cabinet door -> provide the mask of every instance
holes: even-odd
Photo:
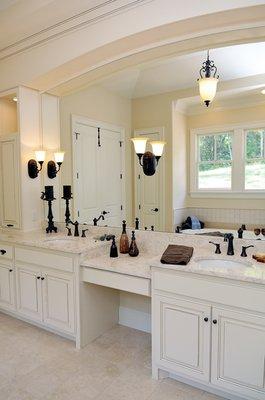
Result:
[[[17,302],[18,312],[22,313],[22,314],[35,320],[42,320],[42,307],[41,284],[41,273],[36,268],[32,268],[27,266],[17,266]]]
[[[159,367],[172,372],[205,381],[209,381],[210,335],[211,307],[207,305],[181,299],[171,299],[159,296],[155,296],[153,306],[153,339],[155,364]]]
[[[0,265],[0,306],[6,308],[10,309],[14,309],[15,307],[15,283],[14,285],[15,274],[14,270],[11,266]]]
[[[18,143],[17,136],[13,135],[7,138],[2,138],[0,141],[0,156],[1,164],[0,162],[1,178],[1,197],[2,219],[2,224],[6,226],[18,228],[20,227],[20,205],[19,182],[19,167],[18,163],[19,159],[18,148]]]
[[[217,386],[227,390],[236,392],[244,398],[249,399],[265,399],[265,318],[242,312],[213,308],[213,321],[217,323],[212,324],[212,383]]]
[[[74,288],[72,275],[54,271],[42,271],[42,281],[43,304],[44,316],[43,318],[44,322],[50,326],[74,333]]]

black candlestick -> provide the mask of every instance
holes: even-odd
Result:
[[[52,201],[56,199],[54,198],[53,193],[53,186],[45,186],[45,192],[42,192],[41,199],[48,202],[48,225],[46,229],[46,233],[52,233],[53,230],[56,234],[57,232],[57,227],[54,226],[52,208]]]
[[[65,220],[66,225],[70,220],[69,200],[72,199],[71,186],[69,185],[64,185],[63,188],[63,195],[62,200],[63,198],[66,202]]]

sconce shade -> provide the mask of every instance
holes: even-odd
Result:
[[[45,154],[46,152],[42,150],[37,150],[39,151],[35,151],[36,160],[39,162],[44,162],[45,158]]]
[[[206,106],[209,106],[210,103],[214,98],[216,94],[217,88],[218,78],[212,77],[206,77],[198,80],[199,84],[199,89],[200,95]]]
[[[58,165],[59,164],[63,163],[64,157],[64,152],[55,152],[54,155],[55,161]]]
[[[148,138],[144,137],[136,137],[131,139],[134,145],[135,150],[136,154],[143,154],[145,153],[146,145]]]
[[[152,146],[153,154],[157,157],[161,157],[163,153],[164,147],[164,145],[167,143],[163,141],[151,141],[150,143]]]

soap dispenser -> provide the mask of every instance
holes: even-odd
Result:
[[[123,220],[122,229],[122,233],[120,239],[120,253],[123,254],[127,254],[129,251],[129,240],[128,236],[126,232],[126,222],[127,221]]]
[[[118,251],[115,240],[115,236],[112,237],[112,242],[110,250],[110,256],[111,258],[115,258],[118,257]]]
[[[139,255],[139,250],[136,243],[135,235],[135,231],[132,231],[132,235],[131,242],[129,250],[129,254],[131,257],[135,257]]]

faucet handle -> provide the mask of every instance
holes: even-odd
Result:
[[[89,230],[88,229],[84,229],[83,228],[81,237],[85,238],[86,236],[85,232]]]
[[[67,226],[66,225],[66,230],[67,228],[68,232],[67,236],[72,236],[71,228]]]
[[[242,246],[241,258],[242,257],[247,257],[246,249],[247,250],[249,248],[254,247],[254,245],[251,245],[247,246]]]
[[[212,244],[216,246],[215,254],[221,254],[220,245],[222,244],[218,243],[215,243],[211,241],[208,242],[211,244]]]

